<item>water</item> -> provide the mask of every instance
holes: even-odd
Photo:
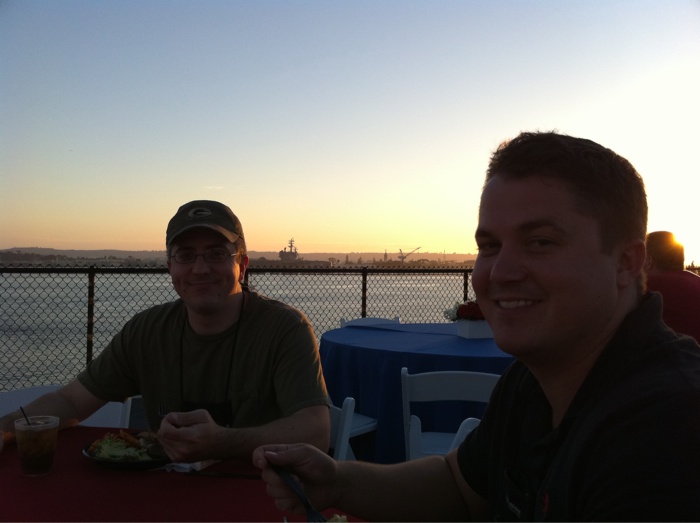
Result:
[[[83,274],[0,274],[0,390],[67,382],[85,367],[87,361],[88,301],[87,275]],[[251,286],[259,292],[300,309],[307,315],[319,340],[324,331],[339,327],[339,319],[361,317],[362,276],[355,273],[255,273],[249,274]],[[443,311],[462,298],[463,275],[451,273],[374,274],[367,278],[367,316],[391,317],[400,316],[403,322],[444,322]],[[132,315],[151,306],[178,298],[167,274],[110,273],[97,275],[95,284],[93,354],[97,355]]]

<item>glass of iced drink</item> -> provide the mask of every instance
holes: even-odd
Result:
[[[59,422],[59,418],[54,416],[32,416],[27,419],[23,418],[15,420],[15,434],[23,473],[28,476],[41,476],[50,472],[56,447]]]

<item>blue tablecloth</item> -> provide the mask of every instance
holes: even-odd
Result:
[[[345,397],[352,396],[356,401],[356,411],[378,419],[373,455],[363,457],[379,463],[393,463],[405,460],[402,414],[400,368],[407,367],[410,374],[441,370],[466,370],[501,374],[514,359],[500,350],[492,339],[467,339],[458,337],[456,323],[438,324],[385,324],[369,326],[349,326],[324,332],[320,345],[321,360],[328,389],[334,404],[340,405]],[[460,422],[468,416],[482,417],[483,406],[450,405],[438,408],[433,407],[417,412],[426,429],[455,431]]]

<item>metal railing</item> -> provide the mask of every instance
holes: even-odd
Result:
[[[133,315],[151,306],[176,299],[166,268],[162,267],[0,267],[0,391],[27,386],[68,382],[108,344],[111,339]],[[298,308],[307,315],[318,338],[327,330],[339,327],[340,317],[351,318],[368,316],[399,317],[405,322],[445,322],[443,311],[455,303],[475,298],[471,289],[471,268],[417,268],[395,269],[364,267],[339,268],[287,267],[248,267],[245,283],[254,290]]]

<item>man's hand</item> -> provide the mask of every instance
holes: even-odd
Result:
[[[208,411],[201,409],[188,412],[170,412],[163,418],[158,434],[158,440],[170,459],[174,462],[194,462],[211,458],[216,454],[217,442],[225,429],[215,423]]]
[[[268,464],[275,464],[288,470],[299,479],[312,504],[319,510],[333,508],[367,521],[467,521],[470,514],[466,499],[462,495],[447,459],[443,456],[431,456],[420,459],[389,465],[357,461],[336,461],[315,447],[305,444],[274,444],[258,447],[253,454],[253,464],[262,470],[262,478],[267,482],[267,493],[275,499],[275,504],[279,509],[297,514],[305,513],[303,507],[283,481]],[[456,460],[456,449],[452,457]]]
[[[304,444],[281,444],[277,445],[265,445],[255,450],[253,454],[253,464],[262,470],[262,478],[267,482],[267,493],[275,499],[275,504],[280,510],[298,514],[305,513],[304,507],[296,496],[273,469],[267,465],[271,463],[280,466],[288,470],[300,480],[311,501],[319,510],[323,510],[334,505],[333,495],[335,490],[334,485],[337,475],[337,463],[328,455],[312,445]]]

